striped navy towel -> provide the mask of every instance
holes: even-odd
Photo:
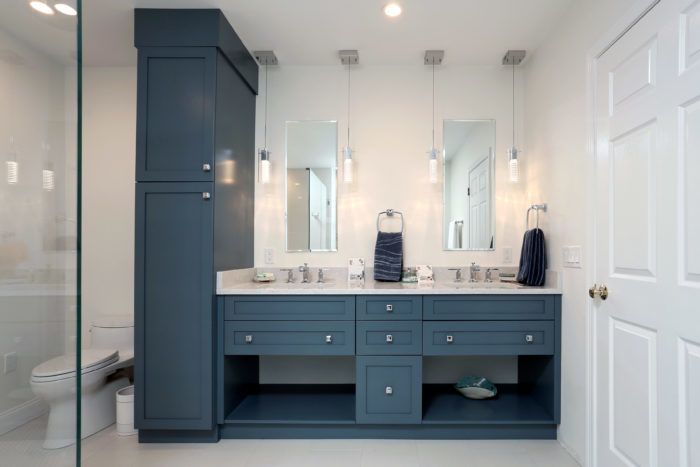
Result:
[[[403,244],[402,233],[398,232],[378,232],[375,249],[374,260],[374,279],[378,281],[388,281],[397,282],[401,280],[401,276],[403,261]]]

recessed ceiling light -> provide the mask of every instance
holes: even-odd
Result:
[[[35,10],[41,13],[48,15],[53,15],[54,13],[53,9],[48,5],[45,3],[41,1],[30,1],[30,6]]]
[[[76,16],[77,12],[75,8],[74,9],[71,5],[64,3],[55,3],[54,6],[56,10],[65,15],[72,16]]]
[[[399,4],[395,3],[388,3],[384,8],[384,13],[389,17],[398,17],[402,12],[401,6]]]

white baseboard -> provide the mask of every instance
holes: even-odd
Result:
[[[15,429],[25,424],[33,419],[43,415],[48,412],[49,408],[48,405],[38,398],[33,398],[33,399],[0,413],[0,436]]]

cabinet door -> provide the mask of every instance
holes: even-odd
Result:
[[[213,198],[206,198],[214,186],[210,183],[139,183],[136,188],[135,331],[136,424],[140,429],[211,429],[213,421],[212,380],[214,308],[212,256]]]
[[[138,73],[136,173],[137,181],[213,181],[215,91],[216,81],[216,49],[207,47],[141,47],[139,51]]]

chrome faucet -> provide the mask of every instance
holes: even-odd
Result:
[[[469,282],[473,283],[477,282],[477,275],[479,271],[480,273],[480,267],[474,262],[472,262],[469,269],[470,273],[470,277]]]
[[[299,266],[299,270],[302,274],[302,283],[309,283],[310,281],[310,270],[308,266],[308,263],[304,263],[304,265],[303,266]]]
[[[462,277],[462,268],[450,268],[447,270],[454,271],[455,271],[455,275],[454,282],[462,282],[463,278]]]
[[[284,268],[279,270],[284,271],[285,271],[288,273],[287,278],[287,283],[294,283],[295,279],[294,274],[294,269],[290,268]]]
[[[485,282],[489,283],[493,282],[492,276],[492,272],[494,271],[498,271],[500,269],[496,268],[487,268],[486,272],[485,273]]]

